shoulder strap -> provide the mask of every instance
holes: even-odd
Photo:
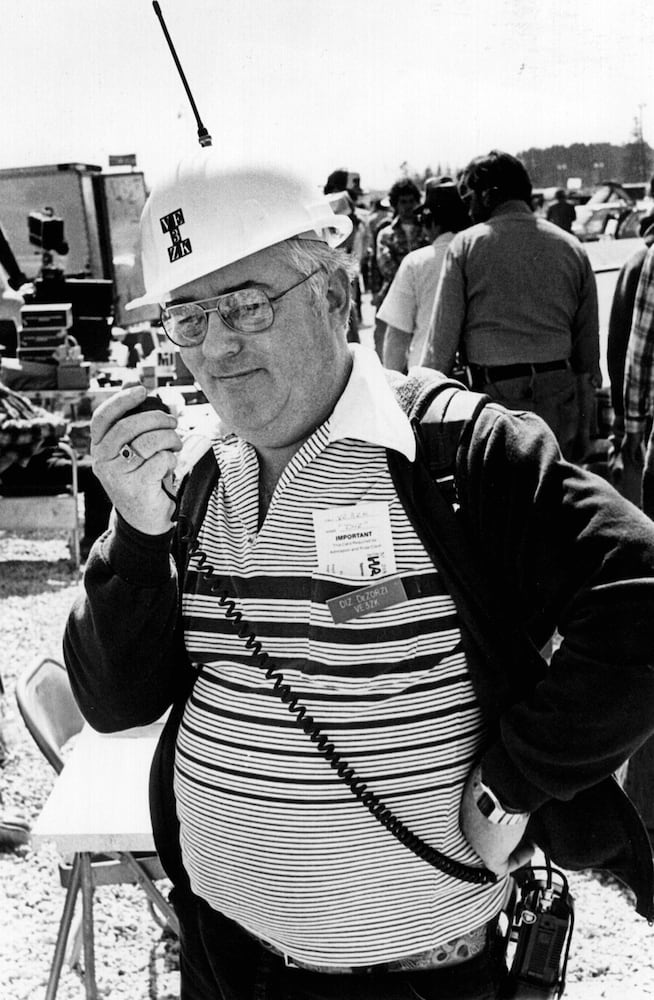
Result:
[[[175,560],[180,568],[186,567],[189,546],[194,542],[203,520],[208,502],[219,476],[219,468],[212,449],[208,449],[191,471],[183,480],[177,496],[177,508],[175,518],[178,523],[174,548]]]
[[[454,476],[459,446],[471,435],[477,416],[489,400],[488,396],[468,389],[460,382],[432,369],[418,367],[412,369],[404,379],[389,373],[389,381],[401,406],[411,421],[417,439],[420,457],[426,465],[432,480],[442,484],[447,479]]]

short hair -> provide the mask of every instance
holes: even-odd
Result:
[[[339,168],[331,173],[328,177],[322,193],[327,194],[340,192],[347,189],[348,171],[344,168]]]
[[[306,238],[292,237],[275,245],[280,257],[300,275],[305,275],[318,268],[318,273],[309,278],[306,284],[313,303],[320,312],[326,306],[326,286],[325,277],[329,283],[333,274],[340,270],[345,271],[351,282],[355,278],[357,267],[352,255],[341,249],[332,247],[317,237],[315,240]]]
[[[396,208],[401,196],[409,194],[415,199],[418,204],[421,200],[420,191],[415,182],[408,178],[400,178],[390,188],[388,196],[389,201],[393,209]]]
[[[437,179],[431,179],[426,182],[424,205],[422,211],[423,220],[438,225],[446,232],[458,232],[468,227],[471,223],[467,210],[459,194],[457,186],[453,181],[441,182]]]
[[[529,205],[531,201],[532,187],[529,175],[522,161],[508,153],[493,149],[489,154],[475,158],[466,167],[463,172],[463,179],[467,187],[477,193],[491,189],[496,189],[499,202],[516,199],[525,201]]]

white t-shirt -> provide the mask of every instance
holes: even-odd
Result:
[[[388,292],[377,314],[379,319],[389,325],[413,334],[409,350],[408,363],[409,367],[419,364],[428,330],[441,268],[446,250],[454,235],[448,232],[437,237],[431,245],[412,251],[404,257]]]

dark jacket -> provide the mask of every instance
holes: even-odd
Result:
[[[638,912],[653,919],[654,878],[648,836],[635,810],[611,775],[654,730],[654,525],[601,479],[562,460],[553,436],[539,418],[488,404],[472,425],[462,424],[456,462],[457,514],[420,459],[412,464],[396,452],[388,452],[389,467],[401,500],[449,587],[460,614],[471,676],[491,735],[482,759],[485,778],[501,799],[515,808],[533,811],[530,834],[564,869],[608,868],[636,891]],[[187,561],[187,524],[198,528],[218,471],[210,451],[195,469],[183,494],[178,531],[161,536],[144,536],[120,520],[95,549],[86,567],[85,590],[71,612],[64,639],[64,653],[77,699],[88,722],[100,731],[115,731],[152,721],[173,706],[152,766],[151,803],[155,840],[164,866],[174,882],[184,883],[172,786],[176,730],[195,676],[184,649],[177,582]],[[548,668],[537,652],[557,626],[564,639]],[[397,375],[400,396],[407,384]]]

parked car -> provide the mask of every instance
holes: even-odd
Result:
[[[641,201],[637,201],[633,194],[620,183],[613,181],[606,181],[601,184],[586,203],[576,207],[576,220],[573,224],[573,231],[581,241],[587,242],[607,238],[623,239],[628,238],[637,238],[639,221],[647,210]]]

